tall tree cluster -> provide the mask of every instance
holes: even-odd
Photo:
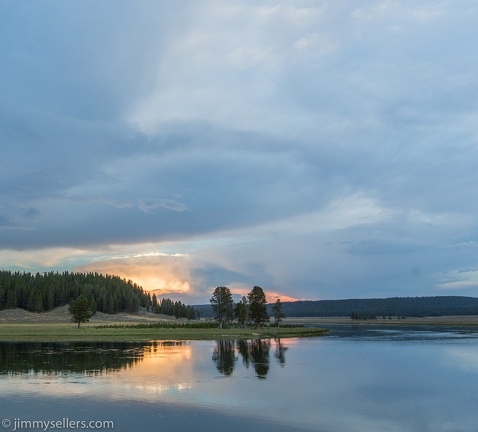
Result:
[[[230,289],[226,287],[217,287],[214,291],[210,301],[214,316],[221,328],[226,324],[229,324],[235,318],[240,326],[245,328],[248,323],[253,323],[256,327],[269,322],[269,316],[267,310],[267,303],[266,296],[262,288],[258,286],[254,286],[252,290],[237,303],[235,305],[233,299]]]
[[[81,273],[59,272],[39,273],[0,271],[0,309],[22,308],[32,312],[40,312],[47,311],[59,306],[65,306],[82,295],[86,298],[92,311],[98,311],[110,314],[121,312],[136,313],[140,307],[149,308],[152,304],[152,296],[130,280],[126,280],[117,276],[103,275],[96,273]]]
[[[256,327],[261,325],[269,321],[269,316],[267,310],[267,303],[266,296],[262,288],[258,286],[254,286],[252,290],[248,295],[249,309],[249,315],[250,319]]]
[[[234,303],[233,299],[232,294],[229,288],[220,286],[222,287],[217,287],[214,291],[210,301],[213,311],[215,318],[219,324],[220,329],[226,324],[231,322],[233,318],[234,307]]]
[[[199,313],[191,306],[183,304],[181,301],[174,301],[168,298],[163,298],[158,302],[156,297],[157,296],[153,295],[152,302],[153,307],[153,311],[158,314],[162,314],[176,317],[177,318],[186,318],[189,320],[198,318]]]

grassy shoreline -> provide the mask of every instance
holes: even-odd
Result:
[[[95,324],[87,324],[78,329],[75,324],[60,324],[56,323],[40,324],[8,324],[0,324],[0,342],[7,342],[114,342],[135,342],[159,340],[201,340],[234,339],[269,338],[276,336],[282,338],[316,337],[325,335],[328,331],[324,329],[303,327],[279,328],[275,327],[255,329],[251,328],[245,329],[233,328],[229,329],[209,328],[164,328],[110,327],[99,327]]]
[[[319,317],[287,318],[283,321],[285,325],[300,325],[304,327],[266,327],[258,329],[250,328],[246,329],[193,328],[181,327],[179,320],[154,318],[149,316],[107,316],[107,321],[101,314],[77,330],[76,324],[68,322],[68,314],[60,309],[53,313],[27,315],[25,321],[25,314],[21,315],[22,321],[18,322],[11,320],[4,316],[0,320],[0,342],[107,342],[136,342],[162,340],[168,341],[175,340],[203,340],[269,338],[276,336],[282,338],[292,338],[315,337],[323,336],[328,333],[327,327],[332,325],[377,326],[449,326],[478,327],[478,316],[450,316],[415,318],[411,317],[399,320],[394,316],[392,320],[380,318],[376,320],[352,320],[347,317]],[[158,323],[169,324],[178,328],[148,328],[149,325]],[[50,322],[41,321],[48,317],[56,322]]]
[[[326,327],[330,325],[386,326],[446,326],[478,326],[478,315],[473,315],[469,316],[446,316],[424,317],[409,317],[400,320],[394,317],[390,320],[387,318],[379,318],[375,320],[353,320],[348,317],[308,317],[288,318],[284,320],[288,324],[305,325],[318,325]]]

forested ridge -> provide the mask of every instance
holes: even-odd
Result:
[[[57,272],[39,273],[0,271],[0,309],[21,308],[33,312],[41,312],[48,311],[56,307],[66,305],[80,295],[84,295],[88,300],[93,312],[98,311],[110,314],[121,312],[128,312],[133,313],[137,312],[140,306],[148,308],[152,305],[152,296],[130,280],[126,280],[117,276],[103,275],[96,273],[87,273]]]
[[[198,313],[191,306],[166,298],[158,299],[132,281],[111,275],[104,275],[96,273],[52,272],[34,274],[27,272],[0,271],[0,310],[16,308],[20,308],[33,312],[45,312],[68,304],[82,294],[88,299],[92,313],[97,311],[112,314],[120,312],[137,313],[140,306],[152,312],[172,316],[179,318],[193,319],[198,317]]]
[[[211,305],[187,306],[183,303],[165,299],[158,300],[135,283],[116,276],[95,273],[53,272],[42,273],[14,272],[0,270],[0,309],[20,308],[33,312],[44,312],[69,303],[80,295],[87,297],[93,312],[97,311],[111,314],[121,312],[137,313],[140,306],[153,312],[191,319],[198,316],[213,317]],[[373,315],[380,316],[407,316],[412,317],[458,315],[478,315],[478,298],[459,296],[435,296],[431,297],[405,297],[287,302],[282,302],[282,311],[288,317],[307,317],[350,316],[354,314],[361,316]],[[268,315],[272,315],[272,304],[268,304]]]
[[[478,315],[478,298],[455,296],[431,296],[429,297],[404,297],[336,300],[306,301],[283,303],[283,310],[286,315],[298,317],[303,316],[349,316],[353,313],[361,315],[372,314],[379,316],[404,316],[415,317],[434,316],[457,315]]]
[[[355,314],[362,316],[370,315],[383,316],[404,316],[413,317],[459,315],[478,315],[478,298],[459,296],[429,296],[427,297],[404,297],[334,300],[282,302],[282,311],[288,317],[328,317],[335,316],[340,317]],[[204,317],[213,316],[210,305],[193,306]],[[268,304],[268,310],[270,315],[273,304]]]

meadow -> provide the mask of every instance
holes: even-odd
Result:
[[[108,325],[84,324],[78,329],[74,323],[47,323],[43,324],[33,323],[1,323],[0,328],[0,341],[24,342],[37,341],[48,341],[61,342],[80,341],[89,342],[122,341],[127,342],[161,340],[201,340],[234,339],[268,338],[275,337],[283,338],[300,337],[309,337],[322,336],[328,332],[324,329],[301,327],[287,327],[279,328],[275,327],[251,328],[244,329],[238,328],[221,329],[217,327],[211,328],[179,326],[175,327],[169,326],[160,327],[134,324],[130,325],[109,323]]]

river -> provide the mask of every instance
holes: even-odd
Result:
[[[235,431],[256,430],[264,432],[301,431],[353,432],[358,431],[434,431],[477,431],[478,420],[478,333],[465,328],[335,326],[327,337],[305,339],[230,341],[211,341],[128,343],[0,343],[0,419],[4,430],[46,430],[111,429],[115,431]]]

